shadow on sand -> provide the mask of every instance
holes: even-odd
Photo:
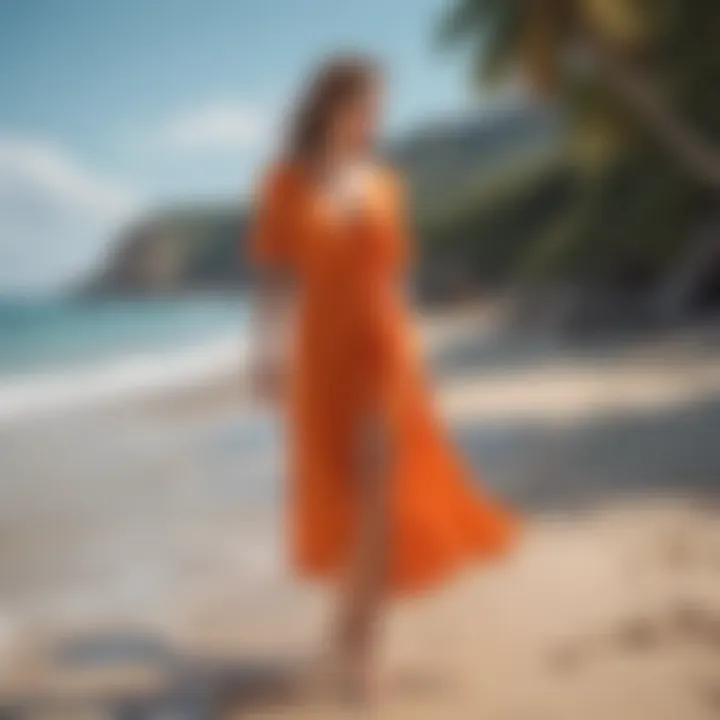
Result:
[[[26,696],[0,698],[0,720],[33,720],[37,718],[56,718],[94,717],[121,720],[214,720],[224,717],[240,717],[249,707],[272,706],[290,701],[297,692],[299,666],[288,661],[255,660],[251,659],[215,660],[185,655],[174,648],[160,636],[148,632],[114,630],[60,640],[49,652],[52,668],[82,680],[84,675],[92,677],[98,673],[106,682],[86,683],[82,690],[57,692],[53,691]],[[147,668],[163,679],[150,688],[139,686],[113,690],[112,676]]]
[[[542,512],[571,511],[610,501],[649,496],[681,496],[706,500],[720,497],[720,397],[666,408],[618,414],[612,413],[561,425],[521,419],[508,422],[489,423],[467,422],[456,425],[453,430],[471,464],[480,469],[484,482],[525,510]]]

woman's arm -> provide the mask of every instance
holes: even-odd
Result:
[[[274,404],[282,399],[288,368],[288,352],[289,314],[292,295],[291,271],[292,260],[289,200],[291,188],[286,171],[271,170],[261,184],[256,202],[252,232],[248,249],[250,261],[254,269],[252,290],[250,364],[251,391],[257,399]]]
[[[272,269],[263,269],[257,271],[253,286],[250,349],[250,379],[252,396],[257,400],[274,405],[281,402],[285,393],[289,364],[288,341],[292,290],[289,278],[285,273]]]

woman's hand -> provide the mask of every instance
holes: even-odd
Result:
[[[273,406],[281,404],[285,393],[285,373],[278,362],[272,362],[265,358],[259,358],[250,365],[250,390],[252,399],[259,403]]]
[[[291,295],[287,279],[284,275],[273,273],[259,274],[255,287],[255,297],[249,371],[250,392],[252,399],[262,404],[279,405],[284,399],[287,382],[287,335],[290,318],[290,303]]]

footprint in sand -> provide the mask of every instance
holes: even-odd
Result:
[[[623,622],[612,632],[611,637],[618,648],[625,651],[648,652],[655,650],[661,645],[664,639],[662,625],[648,617],[634,617]]]
[[[715,648],[720,651],[720,613],[715,612],[698,601],[685,600],[678,603],[670,612],[670,621],[675,630],[682,638],[704,644]]]
[[[552,649],[548,657],[548,663],[553,672],[557,674],[564,675],[570,674],[579,670],[587,660],[594,649],[592,638],[586,637],[581,639],[569,640],[564,642]]]
[[[564,642],[551,650],[548,660],[549,665],[555,673],[565,675],[578,671],[590,658],[594,654],[601,652],[606,643],[610,641],[610,647],[623,652],[651,652],[658,648],[664,639],[662,627],[650,618],[636,617],[627,620],[621,623],[613,630],[594,637],[588,636]]]
[[[720,653],[720,612],[716,612],[699,601],[684,600],[669,608],[665,615],[658,618],[647,616],[637,616],[626,619],[607,632],[594,638],[588,636],[563,642],[552,648],[547,658],[548,665],[555,674],[565,675],[578,671],[594,653],[601,651],[603,647],[623,653],[634,653],[653,654],[672,641],[689,641]],[[720,708],[720,685],[716,689]]]

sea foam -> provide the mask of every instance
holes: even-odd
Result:
[[[170,351],[131,354],[88,367],[0,377],[0,424],[56,415],[64,412],[196,386],[236,371],[240,373],[246,358],[246,344],[241,337],[232,337],[206,344]]]

